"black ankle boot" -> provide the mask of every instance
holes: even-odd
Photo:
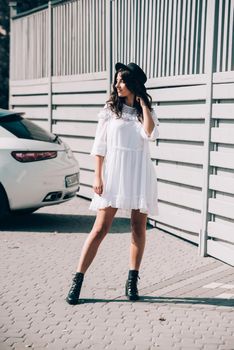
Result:
[[[73,282],[68,294],[67,298],[66,299],[67,302],[72,305],[75,305],[79,303],[79,297],[81,289],[82,284],[83,282],[84,274],[79,272],[77,272],[74,277],[73,280]]]
[[[126,281],[125,290],[125,294],[128,298],[130,300],[137,300],[139,299],[137,286],[138,278],[140,278],[138,275],[138,271],[136,270],[129,270],[128,280]]]

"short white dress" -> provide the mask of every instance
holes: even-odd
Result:
[[[153,131],[149,137],[144,130],[142,123],[138,120],[136,109],[125,104],[123,106],[121,118],[117,117],[106,104],[98,115],[98,123],[94,142],[91,153],[92,156],[99,155],[104,156],[103,173],[103,193],[99,195],[95,193],[90,205],[91,210],[96,210],[110,207],[124,209],[124,213],[128,215],[130,210],[134,209],[138,209],[143,213],[150,215],[159,215],[158,202],[157,179],[153,163],[152,163],[149,150],[149,141],[155,141],[159,135],[158,130],[159,123],[154,108],[152,111],[152,115],[155,125]]]

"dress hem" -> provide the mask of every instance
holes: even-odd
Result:
[[[158,215],[159,211],[158,205],[157,204],[150,207],[145,204],[143,200],[142,201],[138,201],[138,204],[129,206],[125,205],[119,201],[108,200],[104,198],[100,197],[98,198],[95,196],[92,200],[89,209],[93,211],[97,211],[100,209],[104,209],[110,207],[118,209],[129,212],[132,210],[140,210],[140,212],[149,215],[154,215],[152,216]]]

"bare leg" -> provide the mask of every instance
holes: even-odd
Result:
[[[139,271],[140,266],[142,258],[144,252],[146,236],[146,232],[147,214],[143,214],[138,210],[132,210],[131,219],[132,234],[131,238],[130,253],[130,270],[135,270]]]
[[[97,252],[99,246],[102,241],[108,232],[111,226],[114,217],[117,211],[117,208],[108,207],[108,208],[98,210],[97,216],[93,227],[84,244],[79,261],[77,269],[77,272],[85,273],[88,268],[92,262]]]

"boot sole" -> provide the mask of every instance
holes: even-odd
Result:
[[[132,301],[136,301],[139,300],[139,297],[133,297],[127,296],[128,300]]]
[[[79,304],[79,300],[75,301],[70,300],[67,298],[65,299],[67,303],[71,305],[75,305]]]

